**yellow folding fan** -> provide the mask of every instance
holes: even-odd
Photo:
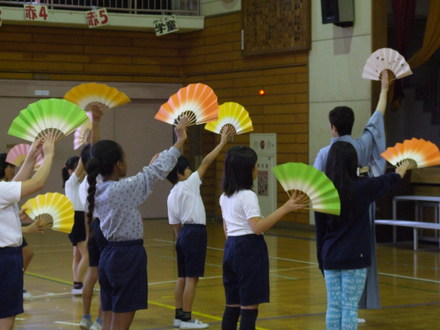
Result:
[[[64,96],[63,98],[76,104],[80,107],[85,110],[89,110],[88,105],[97,102],[106,105],[108,110],[109,109],[122,105],[131,101],[129,97],[124,93],[115,88],[109,86],[105,84],[93,83],[84,83],[70,89]]]
[[[413,138],[410,140],[404,140],[403,143],[398,143],[393,147],[388,148],[380,155],[390,163],[395,166],[399,166],[403,161],[407,160],[410,162],[408,169],[428,167],[440,165],[440,152],[437,146],[432,142],[422,139]]]
[[[43,226],[51,227],[52,230],[58,231],[66,233],[71,233],[74,222],[74,210],[72,202],[64,195],[59,193],[47,193],[38,195],[34,198],[27,200],[27,202],[23,204],[22,208],[31,219],[41,222]]]
[[[362,74],[362,78],[372,80],[379,80],[382,78],[380,76],[382,71],[386,69],[392,71],[396,79],[399,79],[413,74],[409,65],[401,54],[395,50],[390,48],[381,48],[371,54],[368,58],[364,66]]]
[[[86,112],[87,116],[91,119],[83,125],[76,129],[74,133],[74,137],[73,141],[74,145],[74,150],[76,150],[80,148],[84,145],[88,143],[90,143],[90,139],[92,130],[92,116],[90,112]]]
[[[38,138],[43,137],[50,132],[54,132],[57,141],[73,132],[76,128],[82,125],[89,120],[85,112],[75,104],[69,101],[62,99],[53,99],[44,99],[31,104],[25,109],[21,110],[19,114],[13,121],[8,131],[9,135],[15,136],[31,142]]]
[[[155,115],[155,119],[174,125],[176,125],[182,117],[186,115],[189,120],[189,125],[197,125],[206,123],[217,119],[219,108],[216,95],[210,87],[201,83],[197,83],[195,84],[191,84],[181,89],[170,97],[167,102],[163,104]]]
[[[234,102],[226,102],[219,106],[219,112],[218,119],[214,121],[210,122],[205,125],[205,129],[213,132],[219,134],[221,133],[223,127],[226,125],[233,129],[233,134],[240,134],[247,133],[253,131],[253,126],[249,114],[242,105]]]
[[[336,215],[340,215],[340,200],[339,195],[332,181],[322,172],[311,166],[301,163],[289,162],[274,167],[272,170],[285,191],[291,196],[291,194],[305,194],[308,198],[314,211]]]
[[[18,167],[20,167],[23,163],[32,145],[23,143],[24,144],[18,144],[13,147],[8,151],[6,159],[6,162],[14,165]],[[42,157],[41,152],[37,157],[35,165],[35,169],[42,165],[41,164],[43,160],[43,155]]]

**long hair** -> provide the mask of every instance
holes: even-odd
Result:
[[[352,207],[350,206],[352,201],[352,185],[354,181],[358,179],[357,173],[358,159],[356,151],[350,143],[341,141],[337,141],[331,145],[328,155],[325,169],[325,173],[333,183],[338,191],[341,202],[341,215],[343,214],[349,217],[352,215]]]
[[[75,170],[77,166],[79,161],[79,157],[77,156],[72,156],[66,161],[65,165],[62,169],[61,176],[62,176],[63,184],[62,186],[64,189],[66,181],[69,179],[70,175],[68,171],[70,170],[74,171]]]
[[[95,205],[96,179],[99,174],[100,174],[104,177],[111,174],[117,162],[123,160],[124,154],[120,145],[114,141],[110,140],[101,140],[92,146],[91,151],[90,149],[91,156],[86,165],[87,179],[89,184],[87,201],[88,203],[88,211],[87,215],[89,219],[93,219],[93,213]]]
[[[245,146],[235,146],[228,150],[226,154],[223,173],[223,183],[222,185],[224,193],[228,197],[241,190],[251,189],[253,185],[253,173],[257,160],[257,153],[252,149]]]

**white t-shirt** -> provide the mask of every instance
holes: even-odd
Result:
[[[0,247],[16,247],[22,245],[22,237],[21,224],[16,203],[20,200],[21,192],[21,182],[9,182],[1,181],[0,184]]]
[[[200,193],[200,186],[202,182],[197,171],[194,171],[185,181],[180,181],[174,185],[170,192],[167,200],[169,224],[199,224],[206,225],[206,214],[203,202]]]
[[[75,211],[85,211],[84,204],[82,204],[79,195],[79,189],[81,182],[78,176],[74,173],[72,173],[72,174],[69,178],[65,183],[65,195],[69,198],[73,205]]]
[[[220,197],[220,204],[222,212],[222,217],[226,224],[227,236],[240,236],[254,233],[248,222],[248,219],[256,217],[261,217],[261,214],[257,196],[252,190],[241,190],[228,197],[223,193]]]

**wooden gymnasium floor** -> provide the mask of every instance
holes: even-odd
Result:
[[[412,242],[397,245],[383,244],[378,245],[378,258],[380,287],[383,308],[379,310],[361,310],[359,316],[366,319],[366,323],[360,324],[359,329],[440,329],[440,260],[438,247],[421,245],[419,252],[412,251]],[[265,235],[270,255],[271,287],[271,302],[260,306],[258,329],[325,329],[326,296],[324,280],[316,265],[314,232],[273,228]],[[82,314],[82,298],[71,296],[71,262],[72,248],[66,235],[52,231],[45,234],[33,234],[25,236],[36,254],[24,278],[25,286],[34,297],[24,303],[25,313],[18,316],[15,325],[15,329],[76,329]],[[173,232],[165,220],[145,220],[145,245],[148,257],[149,297],[149,309],[137,312],[131,329],[171,329],[174,312],[173,301],[173,291],[176,272]],[[210,324],[210,329],[219,329],[224,305],[221,271],[224,237],[221,224],[209,222],[208,247],[205,277],[199,283],[192,315]],[[92,314],[95,318],[97,306],[94,299]]]

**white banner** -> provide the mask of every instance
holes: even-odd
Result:
[[[101,8],[103,9],[97,9],[89,11],[85,13],[87,23],[90,29],[91,28],[107,25],[109,24],[109,17],[105,8]]]
[[[34,21],[47,21],[49,20],[49,16],[48,9],[46,5],[32,4],[24,4],[23,7],[25,20]]]

